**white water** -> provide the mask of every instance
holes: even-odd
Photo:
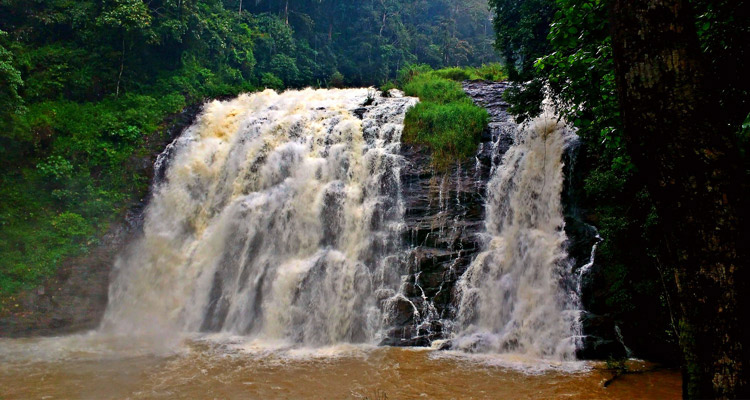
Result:
[[[417,100],[403,97],[377,98],[363,110],[362,105],[371,95],[367,89],[309,90],[280,93],[269,91],[208,104],[196,123],[167,149],[156,166],[164,174],[154,186],[152,199],[146,212],[143,234],[116,262],[109,304],[98,334],[135,338],[146,347],[176,344],[185,338],[208,337],[219,341],[235,337],[254,348],[283,349],[301,347],[322,348],[350,343],[378,344],[388,330],[407,275],[402,242],[404,208],[402,202],[400,140],[405,112]],[[458,311],[455,321],[446,321],[453,333],[453,348],[472,352],[511,355],[510,360],[572,361],[575,357],[579,305],[575,291],[566,287],[570,266],[565,252],[561,195],[563,183],[562,152],[575,135],[549,113],[516,132],[517,138],[501,162],[494,166],[487,192],[486,246],[458,282]],[[423,317],[415,306],[415,320],[426,326],[439,316],[433,308]],[[447,198],[442,180],[439,207],[446,208]]]
[[[100,330],[117,334],[162,337],[186,332],[220,332],[313,346],[341,343],[378,343],[383,328],[385,303],[396,296],[402,273],[398,257],[404,212],[401,199],[399,146],[405,111],[417,101],[411,98],[375,98],[360,120],[353,112],[371,96],[367,89],[335,90],[309,90],[278,93],[271,91],[241,96],[235,100],[209,103],[195,125],[188,129],[164,154],[171,157],[164,181],[157,185],[146,215],[143,235],[116,261],[116,278],[110,288],[110,302]]]
[[[577,296],[566,288],[570,267],[564,244],[566,240],[561,200],[564,179],[562,158],[566,145],[576,137],[565,125],[550,113],[545,113],[527,126],[519,128],[513,145],[504,156],[503,163],[495,170],[488,187],[486,230],[488,241],[486,248],[474,261],[458,282],[459,303],[452,347],[474,352],[514,354],[563,361],[575,359],[576,339],[580,333],[577,321],[578,311]]]

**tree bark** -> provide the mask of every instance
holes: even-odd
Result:
[[[285,24],[288,26],[289,24],[289,2],[290,1],[286,0],[285,4],[284,13]]]
[[[121,59],[117,83],[116,88],[116,97],[119,98],[120,89],[121,81],[124,70],[125,50],[126,52],[125,41],[125,37],[123,33],[122,46]]]
[[[683,351],[683,395],[687,398],[750,398],[749,357],[750,342],[744,318],[748,310],[748,250],[750,245],[747,212],[750,206],[744,193],[748,178],[743,168],[735,134],[727,124],[713,119],[715,105],[709,99],[705,71],[689,3],[685,0],[613,0],[613,43],[617,83],[629,152],[647,184],[656,205],[671,253],[670,264],[674,265],[680,306],[680,345]]]

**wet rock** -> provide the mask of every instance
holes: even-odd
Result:
[[[483,245],[481,234],[484,230],[485,191],[493,163],[497,163],[513,142],[513,134],[506,128],[510,118],[506,112],[508,104],[501,97],[508,84],[501,82],[472,81],[463,83],[465,90],[476,103],[487,108],[491,116],[491,122],[483,137],[475,158],[457,164],[445,171],[437,171],[432,166],[430,153],[425,147],[403,144],[402,153],[406,163],[401,172],[402,188],[406,210],[405,219],[406,227],[404,241],[410,249],[407,256],[409,275],[402,291],[410,303],[417,307],[418,315],[395,325],[383,344],[402,346],[427,345],[436,340],[443,339],[450,333],[448,327],[454,316],[456,299],[455,287],[456,283]]]
[[[582,339],[582,346],[576,351],[576,356],[581,359],[596,359],[601,360],[614,359],[618,359],[626,356],[626,350],[622,344],[617,340],[616,331],[616,323],[608,316],[597,315],[590,313],[584,312],[581,319],[582,327],[585,336]]]
[[[367,111],[368,109],[364,107],[363,107],[353,110],[352,112],[355,116],[361,120],[364,119],[364,115]]]

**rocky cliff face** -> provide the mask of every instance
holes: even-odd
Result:
[[[475,158],[456,165],[446,171],[436,171],[432,166],[430,153],[420,146],[404,145],[401,152],[407,164],[402,170],[402,183],[406,210],[405,221],[407,227],[404,240],[408,249],[404,255],[408,268],[408,275],[402,285],[403,298],[398,303],[394,312],[394,327],[383,344],[406,346],[426,346],[435,340],[444,338],[449,329],[455,313],[455,284],[482,247],[486,186],[494,166],[498,165],[513,140],[510,117],[507,112],[508,104],[501,98],[507,83],[478,81],[464,83],[464,89],[475,102],[489,110],[491,117],[490,126],[484,134]]]
[[[397,305],[393,322],[395,327],[383,344],[406,346],[428,346],[435,340],[447,338],[455,313],[456,297],[455,284],[483,246],[486,187],[494,168],[501,164],[504,155],[513,142],[516,125],[507,111],[509,105],[502,99],[507,83],[477,82],[464,82],[464,89],[477,104],[486,108],[491,116],[490,126],[484,134],[475,159],[466,161],[444,172],[436,171],[431,165],[429,153],[419,146],[404,145],[402,153],[408,165],[402,170],[402,180],[406,210],[407,235],[404,239],[408,248],[405,257],[409,273],[401,288],[404,296]],[[566,245],[574,273],[582,277],[579,289],[582,293],[584,306],[595,288],[598,269],[592,254],[592,248],[600,240],[595,228],[585,222],[577,203],[582,186],[582,177],[576,167],[578,146],[569,147],[564,157],[565,188],[562,194],[565,216]],[[626,352],[613,322],[607,315],[596,315],[582,311],[583,339],[577,356],[587,359],[602,359],[625,356]]]

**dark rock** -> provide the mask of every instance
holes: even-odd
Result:
[[[476,81],[463,83],[465,90],[476,103],[487,108],[491,116],[491,122],[488,129],[483,135],[476,157],[453,166],[446,171],[437,171],[433,168],[429,151],[424,147],[404,144],[401,151],[407,163],[401,170],[401,179],[406,210],[405,219],[407,227],[404,240],[410,250],[407,255],[409,276],[402,292],[418,311],[418,316],[396,321],[384,344],[402,346],[429,345],[432,341],[445,338],[450,332],[445,326],[454,316],[456,299],[455,284],[482,247],[482,239],[480,235],[484,230],[485,191],[493,163],[497,163],[513,142],[513,136],[506,127],[509,120],[502,94],[506,87],[505,83]]]
[[[364,119],[364,114],[366,113],[368,109],[363,107],[359,108],[358,108],[352,111],[353,114],[361,120]]]
[[[626,356],[626,353],[622,345],[616,341],[596,336],[585,336],[581,347],[576,352],[576,357],[580,359],[592,360],[594,359],[599,360],[620,359]]]
[[[616,332],[616,322],[608,316],[604,315],[597,315],[585,312],[581,319],[582,327],[584,334],[582,341],[582,345],[577,352],[577,357],[581,359],[596,359],[600,360],[615,359],[621,358],[626,356],[627,352],[624,346],[619,342]]]

